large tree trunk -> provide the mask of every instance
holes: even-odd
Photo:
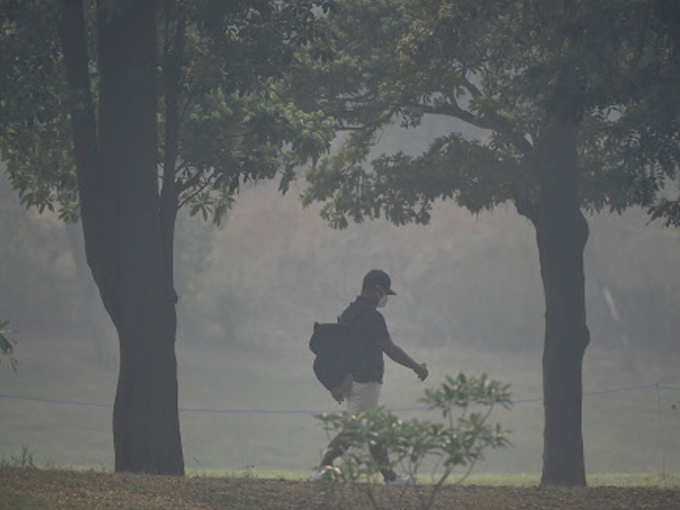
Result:
[[[99,122],[95,124],[89,87],[87,50],[82,0],[64,0],[64,16],[61,33],[69,85],[73,93],[72,109],[75,148],[87,259],[107,310],[118,332],[120,343],[120,369],[113,416],[113,429],[116,470],[180,475],[185,471],[179,429],[175,348],[176,318],[174,299],[169,293],[168,274],[161,230],[157,170],[157,95],[156,84],[157,46],[155,21],[157,6],[154,0],[139,2],[124,0],[99,4],[97,16],[99,80]]]
[[[582,432],[582,360],[590,338],[586,322],[583,254],[588,235],[587,222],[579,207],[577,188],[578,178],[576,155],[576,122],[554,116],[536,147],[536,161],[540,195],[532,220],[535,226],[546,307],[543,364],[543,382],[545,419],[542,485],[586,485]]]

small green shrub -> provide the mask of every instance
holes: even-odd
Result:
[[[11,467],[34,468],[36,467],[34,455],[28,447],[22,445],[21,452],[17,455],[13,455],[8,458],[10,459],[4,459],[0,460],[0,467],[11,466]]]
[[[491,425],[487,423],[492,410],[498,405],[508,409],[511,405],[509,386],[490,379],[484,373],[479,377],[468,377],[461,373],[455,378],[448,376],[438,388],[425,390],[425,396],[420,400],[430,410],[440,412],[443,421],[431,421],[414,419],[402,420],[383,408],[354,415],[347,412],[317,415],[328,435],[342,434],[349,448],[342,458],[342,466],[335,468],[326,468],[327,478],[357,485],[363,481],[362,486],[375,509],[379,507],[373,490],[382,468],[405,472],[410,480],[415,483],[428,461],[434,465],[433,483],[426,487],[418,487],[418,499],[423,510],[430,509],[443,485],[456,468],[464,468],[464,472],[457,482],[461,482],[472,470],[476,462],[482,458],[485,450],[509,446],[508,433],[500,424]],[[388,466],[379,465],[370,453],[370,446],[383,445],[389,456]],[[479,407],[485,412],[473,411]]]

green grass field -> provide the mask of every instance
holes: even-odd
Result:
[[[587,483],[589,487],[641,487],[673,489],[680,489],[680,473],[589,473]],[[215,469],[187,469],[186,478],[203,478],[218,479],[225,478],[270,480],[305,481],[309,476],[309,472],[297,471],[242,469],[229,470]],[[541,473],[474,473],[462,479],[458,479],[453,475],[445,484],[452,485],[501,487],[537,487],[540,483]],[[103,467],[95,468],[84,466],[59,466],[34,464],[30,465],[21,461],[21,455],[0,459],[0,467],[6,467],[31,468],[64,471],[78,473],[91,473],[114,474],[112,469]],[[431,485],[433,481],[431,475],[422,475],[418,477],[418,484]]]
[[[589,487],[650,487],[674,489],[680,489],[680,473],[589,473],[587,482]],[[510,474],[488,473],[472,474],[461,481],[460,485],[469,486],[482,486],[535,487],[540,484],[541,473],[518,473]],[[192,469],[187,472],[187,477],[232,478],[278,479],[297,481],[302,481],[308,478],[309,472],[239,470],[198,470]],[[418,482],[424,484],[432,484],[432,478],[428,476],[419,476]],[[455,477],[451,477],[446,484],[453,485],[459,484]]]
[[[255,412],[297,410],[328,411],[339,409],[311,375],[311,358],[306,345],[283,344],[268,347],[255,344],[247,352],[231,346],[199,347],[182,340],[178,344],[180,407],[190,409],[180,414],[186,467],[197,472],[213,472],[298,473],[303,478],[318,462],[328,439],[311,414],[276,414]],[[680,391],[656,391],[653,387],[593,394],[588,393],[656,383],[675,384],[679,355],[672,353],[660,360],[640,352],[628,357],[589,349],[584,364],[583,428],[587,473],[592,482],[601,472],[663,477],[666,473],[680,472],[680,413],[676,404],[680,399]],[[512,448],[491,453],[476,468],[474,473],[501,473],[522,478],[541,471],[542,423],[540,353],[489,353],[454,347],[446,349],[420,349],[404,344],[417,358],[428,362],[431,372],[429,385],[437,385],[446,374],[486,372],[493,378],[510,383],[514,398],[519,401],[512,410],[495,412],[493,418],[511,431]],[[112,463],[111,408],[15,400],[0,397],[0,459],[17,455],[26,447],[39,465],[72,465],[111,469]],[[88,339],[21,338],[17,351],[21,363],[16,374],[7,369],[0,370],[0,387],[3,394],[105,403],[113,401],[116,378],[115,364],[96,351]],[[389,408],[418,408],[424,386],[412,373],[388,361],[382,403]],[[397,413],[402,417],[430,418],[427,412],[411,410]]]

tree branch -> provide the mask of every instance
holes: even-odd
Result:
[[[495,128],[490,124],[477,117],[470,112],[459,107],[457,103],[449,103],[451,102],[433,105],[422,103],[413,103],[411,106],[421,109],[424,113],[440,115],[445,115],[458,118],[465,122],[481,129],[493,130]]]
[[[524,216],[528,219],[535,225],[538,219],[536,206],[526,197],[520,197],[516,196],[513,202],[518,213],[522,216]]]
[[[395,114],[399,110],[399,106],[393,106],[386,111],[375,120],[372,122],[367,123],[358,125],[336,125],[336,130],[347,131],[369,131],[377,129],[386,123],[388,123]]]
[[[168,42],[164,57],[163,78],[165,93],[166,125],[165,140],[165,156],[163,168],[163,187],[161,195],[161,203],[169,207],[176,205],[177,193],[175,186],[175,175],[178,149],[179,127],[179,91],[181,87],[181,66],[185,42],[185,22],[183,10],[177,6],[177,0],[166,0],[164,7],[166,18],[166,31],[170,30],[169,18],[174,15],[178,18],[172,46]],[[166,34],[167,39],[170,35]]]
[[[178,164],[176,164],[175,169],[175,177],[176,181],[177,179],[182,172],[187,170],[188,166],[187,161],[183,161]]]
[[[190,188],[197,184],[200,179],[202,175],[202,171],[196,171],[198,172],[183,182],[177,182],[176,184],[179,195],[180,194]]]
[[[166,39],[163,72],[163,80],[165,91],[166,126],[165,139],[165,156],[163,168],[163,183],[160,200],[160,216],[169,298],[173,303],[177,303],[177,295],[174,289],[174,231],[178,208],[178,202],[179,192],[175,178],[178,149],[179,129],[179,92],[181,85],[181,67],[185,42],[185,21],[183,9],[179,8],[176,0],[166,0],[164,4],[164,11],[166,18]],[[170,20],[173,15],[177,20],[172,46],[169,41]]]
[[[478,98],[482,95],[480,90],[470,81],[464,76],[461,76],[461,79],[465,87],[468,91],[474,98]]]
[[[177,209],[181,209],[185,205],[202,192],[210,185],[211,185],[214,177],[214,173],[213,175],[208,176],[205,182],[201,183],[201,184],[198,188],[183,199],[178,205]],[[202,175],[201,173],[196,175]]]
[[[455,117],[473,126],[483,129],[494,131],[508,137],[515,146],[523,155],[528,156],[533,150],[531,144],[520,134],[514,131],[507,120],[496,114],[488,115],[482,117],[474,115],[473,113],[460,107],[454,98],[449,98],[449,102],[434,105],[420,102],[410,105],[421,109],[424,113],[444,115]],[[472,83],[468,82],[470,87],[475,91],[472,95],[481,94]]]
[[[70,90],[69,104],[75,149],[75,159],[79,182],[79,186],[89,183],[89,178],[98,167],[98,147],[96,121],[94,110],[94,106],[88,69],[89,59],[87,53],[87,39],[82,0],[64,0],[62,20],[59,24],[59,31],[65,66],[67,83]]]
[[[89,63],[87,33],[83,0],[62,0],[62,15],[58,26],[58,30],[65,65],[68,100],[74,146],[74,153],[86,258],[94,279],[101,292],[102,299],[105,307],[115,323],[119,316],[118,304],[115,298],[119,279],[115,271],[111,271],[110,267],[116,267],[115,261],[111,262],[117,252],[113,247],[116,241],[107,233],[114,230],[109,228],[117,209],[117,197],[107,188],[112,178],[101,174],[100,154],[94,103],[89,74]]]
[[[340,124],[336,124],[333,128],[337,131],[360,131],[366,127],[360,126],[344,126]]]

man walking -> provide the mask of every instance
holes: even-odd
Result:
[[[333,395],[338,401],[347,400],[347,410],[354,414],[377,408],[384,375],[384,366],[383,353],[399,364],[413,370],[421,381],[427,379],[428,373],[425,363],[420,364],[415,361],[401,348],[391,340],[383,315],[376,310],[385,306],[388,296],[397,294],[391,289],[391,281],[386,272],[376,269],[368,272],[363,279],[362,292],[341,314],[339,322],[349,326],[355,345],[352,354],[350,376],[339,393]],[[347,450],[348,444],[341,433],[331,441],[321,462],[320,469],[311,476],[309,480],[318,480],[323,478],[325,467],[332,466],[333,462]],[[402,482],[388,466],[388,459],[385,447],[381,445],[371,446],[371,453],[378,464],[384,466],[381,472],[386,483],[397,483]]]

